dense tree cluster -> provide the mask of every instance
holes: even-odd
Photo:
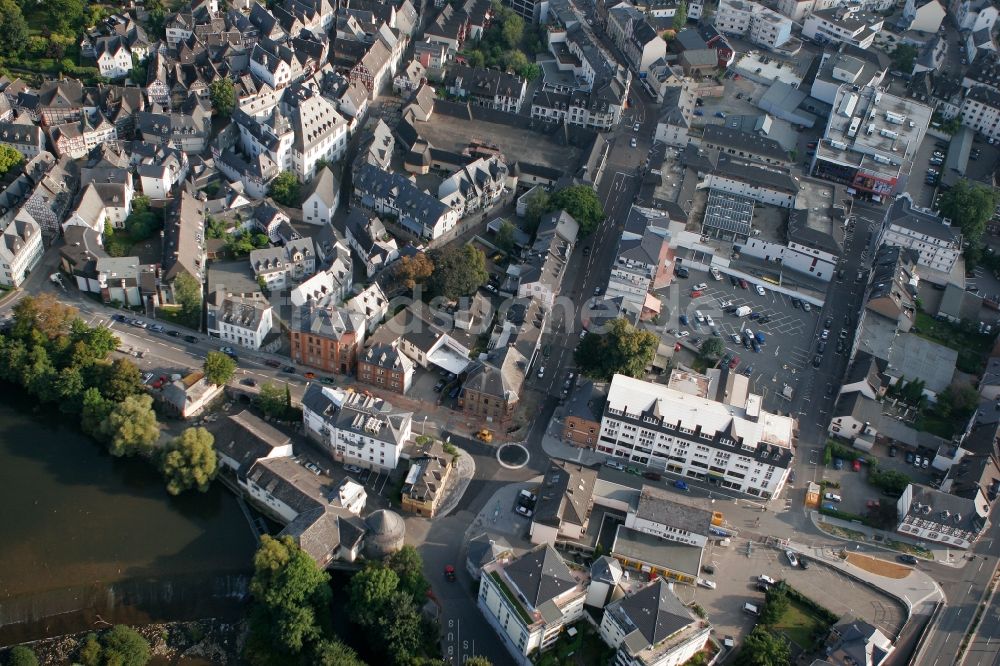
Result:
[[[660,339],[653,333],[633,327],[627,320],[620,318],[610,323],[608,332],[602,335],[587,333],[575,353],[575,359],[582,372],[597,379],[609,380],[616,374],[622,374],[634,377],[641,377],[654,356]]]
[[[160,436],[160,428],[150,395],[144,392],[139,369],[127,358],[109,360],[108,355],[118,346],[118,340],[109,329],[99,326],[93,328],[78,318],[75,308],[59,303],[51,294],[24,297],[14,308],[14,318],[8,332],[0,337],[0,380],[19,385],[41,402],[57,405],[65,413],[78,416],[82,430],[107,446],[110,453],[118,457],[141,456],[159,466],[165,477],[170,492],[175,494],[194,487],[204,490],[215,473],[215,455],[210,434],[204,431],[185,432],[161,453],[156,446]]]
[[[465,245],[459,247],[451,246],[432,251],[430,258],[434,268],[428,280],[428,285],[432,294],[436,296],[443,296],[450,300],[456,300],[463,296],[469,296],[488,281],[489,275],[486,266],[484,252],[471,245]]]
[[[939,205],[939,210],[943,216],[950,219],[959,227],[970,246],[979,246],[986,224],[994,214],[998,201],[998,195],[991,187],[978,183],[972,183],[962,178],[942,194]]]
[[[534,55],[543,49],[542,33],[537,26],[526,27],[523,19],[512,10],[497,2],[493,3],[493,20],[478,42],[472,43],[462,54],[470,66],[477,67],[497,68],[514,73],[530,81],[541,75],[541,68],[533,62]]]
[[[235,87],[232,81],[228,78],[223,77],[212,82],[209,89],[211,102],[213,111],[216,115],[227,117],[231,114],[235,106],[236,100]]]
[[[20,164],[24,161],[24,155],[14,148],[5,144],[0,144],[0,178],[9,171]],[[2,8],[2,4],[5,0],[0,0],[0,8]],[[3,9],[0,9],[1,14]],[[0,31],[1,36],[3,31]]]
[[[535,230],[543,216],[553,211],[564,210],[579,223],[581,237],[591,234],[605,217],[604,210],[595,190],[591,187],[586,185],[576,185],[564,188],[551,194],[540,189],[529,198],[527,204],[526,219],[530,229]]]
[[[388,277],[390,284],[397,289],[411,290],[418,284],[424,284],[434,272],[435,267],[429,256],[422,252],[414,255],[402,257],[390,266]]]
[[[301,186],[297,178],[294,173],[287,171],[283,171],[270,183],[269,195],[278,203],[288,206],[297,206],[299,202]]]
[[[233,376],[237,367],[236,361],[226,354],[221,352],[211,351],[206,354],[203,368],[206,380],[210,383],[217,386],[224,386]]]

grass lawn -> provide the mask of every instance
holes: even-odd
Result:
[[[786,636],[802,650],[809,650],[813,644],[814,638],[818,631],[825,629],[825,625],[822,621],[794,599],[790,599],[789,607],[772,629],[778,632],[782,633]]]
[[[156,309],[156,317],[161,320],[172,324],[176,326],[188,328],[194,330],[195,328],[184,314],[179,306],[163,306]]]
[[[970,332],[960,325],[936,320],[925,312],[917,312],[915,320],[915,325],[918,330],[917,335],[941,344],[958,352],[959,356],[957,363],[958,368],[965,372],[978,372],[984,366],[984,357],[992,349],[992,340],[991,336]]]

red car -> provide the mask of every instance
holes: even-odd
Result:
[[[856,459],[855,459],[852,464],[852,468],[854,472],[860,472],[861,470],[861,464],[860,460]]]
[[[456,579],[456,575],[455,568],[450,564],[446,566],[444,571],[446,579],[450,582],[454,582]]]
[[[697,298],[702,296],[703,292],[699,290],[693,290],[691,293],[691,298]]]
[[[742,279],[739,280],[739,284],[742,289],[748,289],[748,284],[745,279],[740,278]]]
[[[740,362],[740,357],[736,356],[732,358],[732,359],[729,363],[729,367],[730,369],[734,369],[738,366]]]

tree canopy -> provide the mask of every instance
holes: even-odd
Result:
[[[386,557],[385,565],[397,575],[399,582],[399,587],[416,599],[423,599],[430,585],[422,573],[422,559],[416,549],[410,545],[405,545],[398,551]]]
[[[321,641],[329,630],[331,593],[328,583],[329,576],[288,536],[279,539],[264,535],[254,558],[254,573],[250,588],[254,600],[250,622],[250,633],[246,647],[247,657],[252,664],[270,664],[289,663],[296,657],[305,653]]]
[[[212,82],[209,89],[211,102],[214,113],[220,116],[226,117],[230,115],[234,109],[236,100],[235,89],[233,82],[229,78],[223,77]]]
[[[24,162],[24,155],[14,148],[5,144],[0,144],[0,178],[13,168]],[[2,16],[2,5],[5,1],[9,2],[11,0],[0,0],[0,16]],[[4,31],[0,31],[0,43],[2,43],[2,36]]]
[[[287,384],[283,387],[271,382],[265,382],[260,386],[256,401],[257,405],[265,415],[272,418],[285,419],[288,415],[291,408]]]
[[[470,244],[459,247],[452,246],[432,251],[431,258],[435,270],[428,280],[428,284],[433,295],[440,295],[451,300],[470,295],[487,282],[489,277],[483,252]]]
[[[202,304],[201,286],[195,278],[182,271],[174,280],[173,289],[175,300],[180,307],[182,315],[187,325],[193,328],[200,328]]]
[[[193,487],[204,493],[208,489],[217,472],[217,458],[214,446],[214,435],[202,427],[184,429],[179,437],[172,439],[161,459],[161,471],[167,482],[167,489],[170,494],[177,495]]]
[[[299,202],[301,186],[295,174],[289,171],[283,171],[271,182],[269,190],[269,195],[277,202],[287,206],[297,206]]]
[[[238,364],[228,355],[224,353],[216,351],[209,351],[206,355],[203,367],[206,380],[212,384],[218,386],[223,386],[232,379]]]
[[[556,192],[549,197],[548,211],[564,210],[579,223],[581,235],[586,236],[593,232],[604,218],[604,210],[595,190],[591,187],[586,185],[573,185]]]
[[[896,46],[890,56],[893,66],[898,70],[908,75],[912,72],[915,60],[918,55],[918,50],[914,45],[901,43]]]
[[[505,252],[510,253],[515,247],[515,234],[516,228],[511,222],[504,220],[501,224],[497,232],[495,242],[496,246]]]
[[[122,402],[114,404],[101,426],[100,430],[109,443],[109,451],[116,457],[139,455],[148,456],[159,437],[159,425],[152,407],[152,397],[147,394],[127,396]]]
[[[19,645],[12,648],[8,655],[7,666],[38,666],[39,662],[35,652],[27,646]]]
[[[412,289],[418,284],[422,284],[428,280],[434,272],[434,264],[427,253],[421,252],[414,255],[402,257],[391,265],[390,274],[391,281],[397,288]]]
[[[634,377],[641,377],[654,356],[660,340],[654,333],[634,328],[626,319],[620,318],[610,323],[608,333],[601,335],[588,332],[575,352],[575,360],[583,372],[596,379],[609,380],[616,374],[622,374]]]
[[[721,339],[717,337],[710,337],[703,342],[699,350],[699,354],[704,360],[712,362],[717,361],[725,352],[725,346]]]
[[[963,179],[957,182],[942,194],[939,204],[939,210],[944,217],[951,219],[953,223],[960,227],[966,240],[974,245],[978,245],[988,221],[994,214],[998,201],[996,192],[988,186]]]
[[[784,666],[791,663],[788,643],[782,637],[774,635],[762,625],[757,625],[744,639],[743,645],[734,662],[738,666]]]
[[[151,659],[149,643],[136,631],[130,627],[123,625],[116,625],[102,637],[104,662],[109,665],[132,666],[143,666]]]
[[[685,28],[687,21],[687,3],[682,0],[676,8],[672,24],[673,29],[678,32]]]

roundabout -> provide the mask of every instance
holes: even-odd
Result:
[[[530,458],[530,454],[526,448],[520,444],[516,443],[506,443],[499,447],[496,453],[496,457],[500,465],[508,469],[519,469],[524,467],[528,462]]]

